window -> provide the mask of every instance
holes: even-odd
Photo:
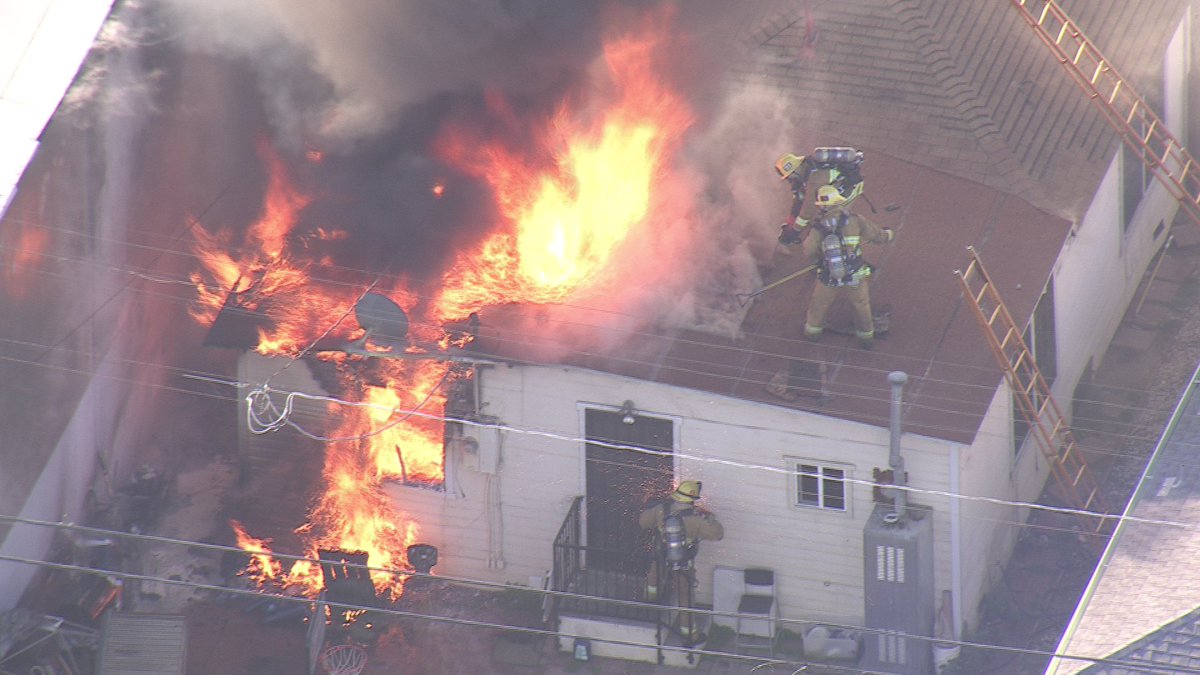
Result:
[[[1029,326],[1025,330],[1022,336],[1032,356],[1046,388],[1052,387],[1057,375],[1057,357],[1055,323],[1054,286],[1052,277],[1037,304]],[[1029,423],[1014,391],[1013,396],[1013,426],[1014,454],[1019,454],[1031,430]],[[1042,409],[1043,401],[1040,387],[1034,387],[1028,379],[1033,374],[1025,369],[1018,369],[1019,386],[1029,392],[1034,411]]]
[[[846,468],[801,461],[796,461],[794,466],[796,478],[795,505],[805,506],[837,511],[846,511],[848,503],[847,484],[847,472]]]
[[[1127,231],[1132,224],[1134,216],[1149,183],[1153,176],[1142,159],[1142,154],[1123,142],[1119,163],[1122,183],[1121,196],[1122,218],[1121,222],[1123,231]]]
[[[1149,148],[1139,144],[1136,148],[1124,141],[1121,145],[1119,164],[1121,179],[1121,191],[1122,231],[1128,231],[1138,207],[1154,179],[1154,174],[1148,163],[1154,160],[1154,153]],[[1133,132],[1145,140],[1151,127],[1152,117],[1161,118],[1165,112],[1163,104],[1165,83],[1150,77],[1141,90],[1150,116],[1145,109],[1136,115],[1132,112],[1128,122]]]

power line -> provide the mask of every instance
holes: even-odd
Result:
[[[10,556],[0,554],[0,560],[49,568],[118,578],[124,580],[148,581],[233,595],[260,598],[265,595],[287,602],[311,604],[318,601],[312,598],[271,593],[261,590],[240,589],[192,581]],[[234,547],[81,526],[0,515],[0,520],[158,543],[167,543],[251,556],[252,553]],[[401,617],[453,623],[470,626],[522,632],[557,637],[559,632],[508,624],[499,624],[414,612],[397,608],[369,606],[323,600],[328,605],[348,610],[359,610]],[[1136,662],[1074,655],[1049,651],[906,634],[909,639],[978,649],[1003,651],[1049,658],[1061,658],[1108,665],[1133,666],[1143,665]],[[512,591],[515,587],[481,580],[446,577],[414,571],[374,567],[357,563],[341,562],[344,566],[369,572],[382,572],[396,576],[422,578],[452,583]],[[608,602],[616,605],[665,610],[672,609],[659,604],[616,599],[569,592],[521,587],[516,590],[558,597]],[[777,621],[783,624],[799,625],[816,624],[868,634],[896,635],[896,631],[849,624],[808,619],[789,619],[780,617]],[[712,617],[754,617],[702,608],[687,608],[690,613]],[[630,646],[657,648],[655,644],[591,638],[595,641]],[[271,553],[272,557],[295,561],[304,561],[319,565],[321,560],[298,556]],[[729,653],[681,648],[678,651],[726,657]],[[1200,669],[1181,668],[1172,672],[1197,673]],[[759,662],[763,659],[740,655],[748,660]],[[848,671],[861,672],[857,667],[845,666]]]
[[[1135,437],[1127,435],[1118,435],[1111,432],[1103,432],[1107,436],[1126,438],[1131,441],[1135,440],[1138,441],[1153,442],[1153,438],[1149,437]],[[863,396],[863,400],[880,401],[882,400],[881,396]],[[150,365],[157,365],[144,362],[138,362],[138,360],[131,360],[127,363]],[[10,358],[13,362],[20,363],[33,363],[14,358]],[[1107,454],[1119,456],[1126,456],[1126,454],[1120,453],[1109,453],[1103,452],[1099,454]],[[952,426],[941,426],[941,430],[953,431]],[[907,405],[911,408],[916,407],[926,407],[924,406],[918,406],[910,401]],[[1141,455],[1129,454],[1133,458],[1141,459]],[[769,374],[763,374],[763,378],[762,382],[766,382],[766,379]],[[20,342],[10,341],[10,344],[20,344]],[[1081,432],[1087,430],[1077,425]],[[29,342],[23,344],[32,346],[36,345]],[[935,411],[939,408],[930,408],[925,409]],[[857,398],[852,393],[849,398]],[[876,421],[882,423],[882,419]]]
[[[117,298],[131,285],[136,281],[136,277],[132,277],[123,285],[111,294],[106,299],[59,339],[47,347],[46,351],[34,360],[39,361],[69,338],[90,321],[101,311]],[[172,241],[177,240],[189,232],[200,223],[201,219],[221,200],[233,183],[226,185],[202,211],[199,216],[195,217],[186,227],[177,232]],[[151,266],[157,261],[158,257],[152,261]]]
[[[1036,503],[975,496],[914,487],[910,485],[902,488],[912,494],[925,494],[956,499],[980,501],[1000,505],[1072,515],[1123,520],[1135,520],[1132,516],[1105,515],[1094,512],[1040,504]],[[597,441],[550,432],[523,429],[507,425],[492,425],[422,412],[418,410],[406,411],[397,408],[386,411],[438,421],[455,422],[524,434],[537,435],[575,443],[597,443]],[[717,463],[729,466],[769,471],[790,477],[795,474],[790,470],[723,459],[676,453],[674,455],[709,463]],[[328,397],[317,397],[299,392],[286,392],[290,396],[302,396],[357,407],[379,407],[371,404]],[[184,373],[184,377],[222,385],[243,388],[252,385]],[[160,389],[224,400],[229,399],[188,389],[169,387],[162,385],[151,385]],[[1174,521],[1156,520],[1144,520],[1143,523],[1190,528],[1191,524]],[[877,484],[871,481],[847,477],[842,480],[848,484],[857,484],[874,488]],[[750,425],[722,422],[696,417],[687,417],[694,420],[751,429]],[[301,433],[315,440],[351,440],[347,439],[327,439],[319,435],[308,432],[293,423],[294,427]],[[648,453],[658,452],[643,448],[613,444],[613,448]],[[1010,525],[1053,529],[1048,526],[1009,521]],[[144,384],[135,380],[107,377],[114,380],[135,384]],[[63,370],[87,375],[92,373],[75,369],[59,368]],[[794,431],[789,433],[804,435],[804,432]],[[36,364],[45,367],[57,367],[47,364]],[[15,360],[0,356],[0,360]],[[764,426],[757,430],[767,430]],[[884,486],[894,490],[894,486]]]
[[[746,469],[778,474],[790,477],[796,475],[794,470],[720,457],[655,450],[637,446],[540,430],[522,428],[500,423],[449,417],[415,410],[406,410],[404,414],[436,421],[457,422],[469,427],[510,432],[578,444],[588,444],[651,455],[676,457],[700,463],[714,464],[722,467]],[[877,487],[904,491],[914,495],[933,496],[1043,511],[1067,515],[1089,517],[1144,524],[1179,527],[1185,529],[1200,529],[1200,524],[1160,519],[1153,519],[1117,514],[1104,514],[1084,509],[1052,506],[1029,502],[955,493],[949,491],[908,486],[879,485],[873,481],[844,477],[843,482],[872,488]],[[368,402],[359,402],[292,391],[287,396],[353,407],[369,408],[386,412],[400,411]],[[322,438],[303,432],[318,441]],[[282,423],[276,420],[276,429]]]
[[[420,620],[454,623],[464,626],[497,629],[508,632],[520,632],[558,638],[564,634],[546,629],[466,619],[459,617],[417,613],[411,610],[331,601],[322,599],[284,595],[257,590],[237,589],[181,579],[164,578],[151,575],[94,568],[9,555],[0,555],[0,560],[62,571],[99,575],[103,577],[134,581],[147,581],[236,596],[259,598],[267,596],[282,602],[309,604],[320,602],[345,610],[358,610],[370,613]],[[1111,658],[1078,656],[1060,652],[974,642],[969,640],[941,639],[926,635],[904,634],[909,639],[982,650],[1000,651],[1047,658],[1061,658],[1096,664],[1117,665],[1121,667],[1141,667],[1141,663]],[[738,657],[757,663],[778,663],[804,666],[810,663],[758,658],[729,652],[690,649],[630,641],[569,634],[565,637],[584,637],[606,644],[643,647],[718,657]],[[393,571],[341,561],[340,565],[369,572],[381,572],[475,586],[490,586],[498,590],[514,591],[512,586],[498,587],[485,581],[448,578],[408,571]],[[660,604],[629,601],[558,591],[521,587],[520,591],[553,596],[586,599],[590,602],[600,601],[658,610],[675,610]],[[798,619],[784,619],[780,618],[775,621],[798,626],[807,625],[820,625],[868,634],[895,635],[890,629],[851,625],[844,623]],[[701,608],[688,608],[689,614],[724,617],[753,616],[727,613]],[[860,668],[823,662],[821,666],[861,673]],[[1173,673],[1200,673],[1200,669],[1164,667]],[[290,557],[315,563],[321,562],[297,556],[277,556]],[[250,555],[239,549],[231,549],[241,554]],[[151,537],[160,541],[164,538]],[[119,532],[111,534],[129,534]]]
[[[935,406],[930,406],[926,403],[926,399],[931,398],[938,401],[938,396],[929,394],[922,394],[917,403],[911,400],[908,404],[909,410],[918,409],[924,409],[932,411],[944,411],[947,415],[954,414]],[[922,378],[922,381],[929,383],[936,383],[973,388],[981,390],[989,390],[993,387],[983,385],[964,383],[960,383],[932,378]],[[756,380],[761,384],[765,384],[773,373],[765,371],[757,372],[751,371],[749,379],[746,372],[742,373],[741,379],[745,380],[748,379],[752,382]],[[858,399],[877,402],[882,401],[882,397],[878,395],[859,395],[852,393],[847,394],[846,392],[839,390],[839,394],[844,398]],[[779,354],[770,354],[746,348],[736,347],[728,347],[730,349],[751,355],[756,354],[767,356],[773,356],[786,359],[787,355]],[[949,433],[965,433],[967,429],[944,425],[933,425],[929,427],[934,430],[939,430]],[[1124,453],[1095,450],[1096,454],[1103,454],[1120,456],[1124,456]],[[627,360],[632,365],[653,366],[651,363],[634,360]],[[1088,421],[1084,418],[1076,417],[1076,426],[1082,431],[1084,430],[1082,423]],[[704,371],[693,369],[687,369],[674,366],[675,369],[693,373],[703,373]],[[589,329],[599,330],[603,330],[604,326],[588,326]],[[719,378],[724,377],[732,377],[724,375],[718,373],[712,376]],[[175,282],[173,280],[170,282],[191,285],[190,282],[185,282],[181,281]],[[424,324],[429,328],[441,328],[430,324]],[[1116,436],[1115,432],[1101,432],[1109,435]],[[138,273],[132,274],[139,274],[141,279],[149,276]],[[636,333],[645,336],[649,336],[653,334],[641,333]],[[1153,439],[1138,438],[1134,440],[1151,440]],[[876,390],[873,388],[869,390],[873,394]],[[842,389],[848,386],[845,384],[841,384]],[[843,368],[855,366],[842,365]],[[1125,408],[1132,409],[1136,409],[1126,405]],[[1140,458],[1137,454],[1129,456]],[[874,369],[881,373],[884,372],[880,369]],[[515,337],[520,337],[521,333],[517,333]],[[154,279],[157,281],[165,281],[162,279]],[[1126,438],[1135,439],[1125,435]],[[1141,409],[1146,412],[1149,409]],[[902,359],[908,357],[898,357]]]
[[[0,356],[0,361],[12,361],[37,365],[41,367],[49,367],[68,372],[104,378],[119,382],[142,385],[147,384],[138,380],[101,375],[96,375],[87,371],[48,364],[38,364],[34,362]],[[238,388],[248,388],[253,385],[228,380],[215,375],[183,370],[180,375],[185,378]],[[222,400],[232,400],[224,397],[208,394],[191,389],[186,389],[159,384],[146,385],[162,390]],[[688,416],[688,419],[750,430],[767,431],[767,428]],[[454,418],[420,412],[417,416],[439,421],[462,422],[461,418]],[[1022,506],[1046,510],[1055,508],[1026,502],[1008,502],[996,499],[996,503],[1006,503],[1012,506]],[[325,397],[345,405],[362,407],[368,404],[329,397]],[[322,440],[321,436],[307,431],[296,425],[300,432],[316,440]],[[581,438],[560,435],[559,440],[567,440],[573,442],[582,442]],[[527,430],[509,426],[504,429],[518,433],[523,433]],[[146,362],[128,361],[140,365],[158,365]],[[804,435],[804,432],[794,430],[789,433]],[[283,392],[282,393],[299,395],[303,392]],[[630,447],[635,450],[645,451],[645,449]],[[529,430],[528,433],[540,433],[535,430]],[[395,412],[406,412],[396,408]],[[971,498],[965,495],[959,496],[963,498]],[[909,490],[918,490],[909,486]]]
[[[400,280],[410,278],[404,275],[383,275],[358,268],[339,266],[325,266],[335,270],[340,269],[357,274],[379,278],[393,276],[398,284]],[[567,303],[560,303],[567,307],[602,314],[610,314],[627,318],[633,318],[629,314],[609,309],[602,309]],[[309,281],[314,284],[321,283],[357,288],[361,287],[357,283],[311,275]],[[959,363],[944,360],[939,362],[956,367],[991,373],[999,373],[998,369],[987,366]],[[745,347],[728,347],[732,350],[753,355],[776,356],[786,356],[783,354],[759,351]],[[925,381],[949,384],[961,384],[966,387],[992,388],[985,385],[975,385],[931,378],[923,377]],[[599,331],[608,330],[604,325],[588,325],[559,321],[567,325],[573,325]],[[187,285],[193,285],[190,280],[154,278],[154,281]],[[195,253],[187,253],[173,250],[147,247],[152,250],[165,251],[193,258]],[[109,266],[111,270],[130,274],[148,276],[134,270],[126,270]],[[805,344],[797,338],[770,337],[794,344]],[[680,335],[680,337],[672,338],[683,344],[701,344]],[[418,293],[415,295],[421,303],[435,296]],[[655,334],[638,331],[633,331],[629,334],[636,336],[651,337]],[[531,336],[516,331],[514,344],[520,344],[520,338]],[[1109,386],[1105,390],[1118,391],[1142,391]],[[903,355],[889,355],[899,360],[917,358]],[[749,337],[764,337],[760,334],[749,333]],[[236,246],[228,250],[239,250]],[[49,257],[59,258],[46,254]],[[39,273],[47,273],[40,270]],[[80,262],[87,262],[81,259]],[[430,283],[427,279],[426,284]]]

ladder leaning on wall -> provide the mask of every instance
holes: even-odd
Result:
[[[979,323],[1012,391],[1015,402],[1041,452],[1049,461],[1060,497],[1068,508],[1074,509],[1084,532],[1103,536],[1089,538],[1089,543],[1101,550],[1113,528],[1106,501],[1099,485],[1093,477],[1071,430],[1040,371],[1026,342],[994,285],[974,247],[967,247],[972,259],[965,271],[955,271],[968,306]]]
[[[1009,0],[1064,68],[1097,106],[1111,125],[1180,204],[1196,224],[1200,224],[1200,166],[1183,145],[1169,130],[1164,122],[1063,11],[1056,0]],[[1041,5],[1039,10],[1031,10],[1030,5]]]

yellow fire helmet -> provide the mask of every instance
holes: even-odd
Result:
[[[789,153],[782,156],[776,162],[775,167],[782,179],[787,179],[797,171],[804,160],[803,156],[794,155]]]
[[[823,185],[818,188],[816,196],[816,204],[820,207],[826,208],[841,205],[847,201],[845,197],[832,185]]]
[[[700,498],[701,486],[701,481],[689,480],[685,480],[680,482],[678,486],[671,496],[676,501],[687,503],[691,503]]]

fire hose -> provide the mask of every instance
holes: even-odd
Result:
[[[740,306],[745,307],[752,299],[765,292],[814,270],[818,265],[812,264],[759,288],[749,293],[740,293],[736,295]]]

